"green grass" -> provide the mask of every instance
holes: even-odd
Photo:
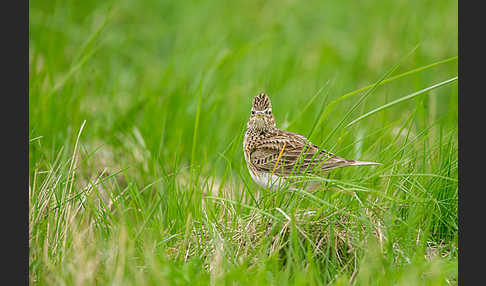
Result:
[[[449,1],[371,1],[349,2],[321,1],[108,1],[31,1],[29,15],[29,276],[32,285],[258,285],[458,285],[458,248],[457,93],[457,3]],[[316,192],[282,190],[274,193],[258,187],[250,178],[242,154],[242,140],[253,97],[264,90],[271,98],[277,126],[309,137],[312,142],[345,158],[379,162],[383,165],[342,168],[328,174]]]

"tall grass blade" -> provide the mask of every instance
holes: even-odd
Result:
[[[406,96],[381,106],[357,118],[344,127],[348,127],[363,119],[368,117],[378,112],[397,104],[413,98],[417,96],[437,88],[448,84],[458,79],[457,75],[456,77],[447,80],[436,84],[426,88],[418,91]]]

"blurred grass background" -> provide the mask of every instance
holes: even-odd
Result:
[[[202,284],[315,284],[412,285],[457,283],[457,83],[438,88],[374,114],[348,127],[336,127],[364,93],[359,93],[330,105],[343,95],[378,81],[394,64],[401,63],[391,76],[457,56],[457,1],[370,1],[348,2],[316,1],[108,1],[29,1],[29,114],[30,278],[32,284],[183,284],[198,281]],[[345,158],[382,162],[384,166],[369,168],[350,168],[334,172],[325,186],[347,191],[321,191],[311,196],[282,193],[269,195],[250,180],[242,152],[242,140],[253,96],[265,91],[271,99],[277,126],[309,136],[312,142]],[[458,75],[456,59],[379,86],[355,109],[345,123],[387,103]],[[341,259],[337,238],[332,235],[335,223],[356,239],[347,250],[350,257]],[[302,210],[316,213],[288,226],[281,212],[298,217]],[[255,231],[234,241],[236,234],[255,222]],[[267,227],[269,218],[272,225],[264,236],[258,229]],[[316,252],[322,245],[327,247],[326,256]],[[343,215],[352,222],[339,223]]]

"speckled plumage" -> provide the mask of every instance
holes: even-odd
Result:
[[[270,98],[265,94],[261,93],[253,99],[251,112],[244,138],[243,149],[246,163],[253,180],[263,187],[269,186],[275,190],[279,184],[283,184],[290,175],[319,174],[331,169],[348,166],[357,165],[373,165],[379,163],[350,160],[344,159],[322,149],[312,143],[303,136],[298,134],[278,129],[275,124]]]

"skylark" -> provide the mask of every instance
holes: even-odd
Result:
[[[302,135],[278,129],[274,120],[270,98],[264,93],[260,93],[253,100],[250,116],[247,125],[247,129],[244,137],[243,148],[245,159],[250,175],[256,183],[264,188],[269,187],[274,190],[289,182],[291,176],[300,176],[310,174],[317,175],[321,175],[326,171],[340,167],[362,165],[375,165],[380,163],[351,160],[344,159],[322,149],[312,143]]]

